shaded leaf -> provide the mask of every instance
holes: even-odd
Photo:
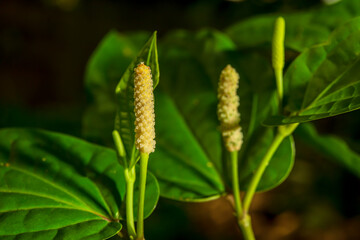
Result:
[[[270,64],[266,58],[258,54],[246,53],[235,50],[235,46],[227,36],[220,32],[209,29],[205,29],[196,33],[185,31],[175,31],[166,36],[160,44],[160,51],[159,58],[162,63],[162,82],[159,89],[155,91],[156,138],[157,144],[155,153],[151,154],[149,161],[149,167],[158,178],[162,196],[173,199],[188,201],[202,201],[217,197],[225,193],[225,185],[231,181],[226,160],[226,155],[222,150],[222,142],[221,135],[218,129],[219,124],[216,116],[217,98],[217,83],[221,70],[229,63],[235,67],[241,75],[239,93],[241,99],[240,110],[242,116],[241,123],[245,136],[244,153],[240,154],[244,159],[249,157],[246,149],[252,146],[246,142],[255,142],[259,135],[251,136],[255,133],[262,135],[266,129],[260,124],[269,114],[273,114],[276,110],[275,82]],[[270,162],[266,175],[271,175],[276,177],[264,177],[264,186],[261,182],[261,189],[267,189],[277,186],[286,176],[292,165],[291,144],[282,144],[279,151],[289,153],[282,161]],[[273,135],[267,134],[266,141],[271,141]],[[245,167],[251,172],[253,165]],[[244,176],[242,186],[247,181]],[[264,143],[261,147],[267,147]]]
[[[354,151],[349,148],[345,141],[335,136],[327,135],[319,135],[314,126],[310,123],[305,124],[301,124],[295,132],[296,137],[299,137],[299,139],[310,147],[314,148],[318,152],[346,168],[353,173],[359,177],[360,177],[360,155]]]
[[[240,160],[239,169],[240,184],[242,190],[246,190],[254,171],[257,167],[268,149],[275,136],[274,129],[266,128],[260,124],[271,114],[277,113],[277,102],[275,81],[270,63],[263,57],[257,54],[243,54],[240,52],[233,52],[231,58],[235,67],[237,65],[240,76],[239,88],[241,120],[241,125],[244,130],[244,143],[239,155]],[[275,153],[265,171],[257,188],[257,191],[263,191],[272,189],[282,183],[288,176],[293,166],[295,155],[295,149],[292,137],[288,137],[283,142]],[[245,92],[248,85],[247,93]]]
[[[171,49],[173,46],[183,48],[203,65],[207,74],[211,79],[214,87],[216,88],[219,76],[218,77],[219,70],[221,71],[225,64],[219,58],[223,59],[223,52],[230,50],[235,50],[236,46],[230,38],[223,33],[214,29],[201,29],[200,31],[194,32],[183,30],[176,30],[167,34],[161,44],[164,48]],[[215,59],[214,54],[217,54]],[[223,63],[219,65],[220,61]]]
[[[329,35],[336,27],[352,18],[360,15],[360,2],[357,0],[342,0],[341,2],[333,5],[314,9],[305,12],[289,13],[278,13],[270,15],[258,16],[235,24],[227,29],[226,32],[234,41],[240,50],[264,45],[268,47],[270,46],[272,39],[273,28],[276,17],[280,15],[284,17],[286,22],[286,32],[285,43],[286,47],[290,48],[299,52],[315,44],[321,43],[327,40]]]
[[[196,34],[182,32],[168,36],[160,46],[160,59],[162,63],[162,81],[161,88],[166,94],[160,93],[156,94],[157,134],[157,147],[154,157],[154,162],[149,164],[160,183],[162,196],[180,200],[191,201],[202,199],[206,200],[211,192],[215,198],[217,193],[221,193],[210,180],[206,180],[212,175],[214,179],[219,179],[219,183],[225,184],[230,182],[230,176],[226,160],[226,155],[221,148],[222,144],[221,135],[218,129],[219,124],[216,115],[217,99],[216,95],[218,78],[222,69],[229,63],[239,71],[241,77],[239,86],[241,122],[245,134],[245,143],[240,156],[245,159],[251,157],[247,148],[251,148],[251,144],[247,143],[251,141],[253,132],[263,133],[266,129],[259,124],[276,108],[275,83],[270,65],[262,56],[235,51],[229,41],[222,33],[210,34],[208,29]],[[259,189],[263,190],[277,186],[288,174],[292,166],[294,156],[291,144],[282,144],[279,150],[281,157],[275,157],[268,167],[264,180],[260,185]],[[249,165],[244,160],[243,170],[252,172],[254,165]],[[213,51],[198,46],[207,46],[207,41],[211,41]],[[246,185],[248,175],[244,175],[240,186]],[[267,134],[264,139],[269,143],[274,136]],[[269,144],[257,145],[266,151]],[[207,38],[198,38],[199,35],[210,36]],[[193,52],[193,46],[197,46],[197,52]],[[176,110],[179,114],[167,114]],[[223,50],[215,45],[226,46]],[[188,140],[190,135],[196,142]],[[203,52],[206,52],[206,57],[201,57]],[[208,195],[206,199],[204,193],[205,189]],[[189,41],[189,47],[185,43]],[[261,72],[256,70],[262,68]],[[198,155],[203,157],[192,157]],[[181,40],[182,35],[185,40]],[[256,164],[261,159],[257,159]],[[211,175],[207,176],[210,171]]]
[[[285,116],[278,116],[269,119],[264,123],[270,125],[285,124],[297,122],[304,122],[332,116],[355,110],[360,108],[360,97],[359,93],[360,79],[357,77],[360,73],[360,45],[358,40],[360,37],[360,18],[356,18],[337,29],[336,29],[327,42],[313,47],[303,52],[291,65],[285,75],[284,80],[288,95],[288,109],[291,113],[289,117]]]
[[[161,195],[171,199],[186,201],[203,200],[220,196],[225,190],[220,176],[210,158],[206,149],[204,149],[202,144],[206,144],[206,138],[210,141],[213,139],[218,141],[212,145],[214,149],[220,147],[219,137],[215,128],[208,132],[202,132],[204,139],[199,139],[199,135],[195,135],[191,130],[193,126],[188,121],[188,116],[182,116],[179,108],[169,96],[157,91],[156,98],[156,117],[157,143],[156,150],[151,156],[149,163],[149,167],[156,176],[159,182],[161,189]],[[206,128],[212,124],[199,116],[207,117],[204,107],[209,101],[203,102],[202,100],[208,98],[205,94],[197,97],[196,110],[203,113],[198,113],[196,118],[200,121],[204,120],[202,128],[199,125],[199,130]],[[198,130],[197,134],[201,134]]]
[[[116,103],[114,90],[119,80],[124,73],[126,69],[131,62],[137,55],[142,46],[147,39],[149,34],[145,32],[139,32],[125,35],[111,30],[102,40],[91,56],[86,68],[85,75],[85,87],[88,94],[89,104],[85,112],[83,119],[83,136],[92,141],[110,146],[113,146],[111,135],[114,127],[114,120],[116,109]]]
[[[277,110],[276,86],[272,68],[269,62],[261,55],[254,53],[243,53],[240,51],[231,51],[226,54],[226,61],[236,68],[240,75],[239,88],[238,92],[240,99],[241,126],[244,134],[244,142],[239,155],[240,162],[239,167],[240,186],[242,190],[246,190],[253,172],[259,164],[270,145],[274,137],[273,130],[262,126],[261,124],[270,114],[274,114]],[[257,191],[262,191],[271,189],[277,186],[283,182],[291,171],[293,165],[295,154],[292,138],[287,138],[280,146],[268,165],[258,186]],[[230,172],[228,169],[228,176]]]

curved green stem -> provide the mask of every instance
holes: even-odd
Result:
[[[126,215],[127,231],[130,239],[134,239],[136,237],[136,233],[134,219],[133,206],[134,184],[136,179],[136,175],[135,166],[129,168],[128,163],[126,160],[126,152],[119,133],[116,129],[112,133],[113,138],[116,149],[118,153],[119,157],[121,157],[124,162],[124,172],[126,184]],[[121,234],[121,232],[118,233]]]
[[[135,225],[134,220],[133,206],[134,186],[135,181],[136,177],[135,166],[130,169],[125,169],[126,190],[126,216],[127,228],[128,234],[130,239],[134,239],[136,235]]]
[[[140,185],[139,202],[138,211],[137,232],[137,239],[139,240],[143,240],[144,238],[144,211],[145,191],[146,185],[147,169],[149,154],[143,153],[141,153],[140,158]]]
[[[274,154],[285,137],[289,136],[296,128],[298,125],[298,123],[294,123],[296,124],[292,124],[278,127],[278,130],[276,135],[268,150],[262,160],[259,166],[256,170],[254,176],[253,176],[249,185],[248,190],[245,195],[243,203],[243,209],[244,215],[247,215],[249,208],[257,187],[265,170],[271,159]]]
[[[239,219],[242,215],[242,210],[240,194],[239,180],[238,173],[238,151],[232,151],[234,152],[230,152],[231,159],[232,177],[232,182],[234,198],[236,214]]]

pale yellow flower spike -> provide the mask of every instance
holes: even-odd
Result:
[[[231,152],[240,150],[243,140],[243,135],[241,129],[239,125],[240,119],[240,114],[238,110],[239,104],[239,97],[237,96],[237,92],[239,79],[239,75],[236,71],[231,65],[227,65],[221,73],[218,88],[218,118],[220,122],[222,134],[224,141],[227,150]]]
[[[153,82],[151,73],[151,69],[142,62],[134,69],[135,76],[134,79],[134,88],[135,122],[135,144],[137,149],[142,153],[148,153],[154,152],[155,148],[155,122],[154,103],[153,86]]]

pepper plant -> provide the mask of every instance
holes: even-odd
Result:
[[[194,32],[178,30],[166,34],[157,46],[156,32],[151,35],[141,32],[126,35],[111,31],[102,41],[89,60],[85,75],[85,86],[90,100],[83,119],[83,136],[87,141],[59,133],[35,129],[0,129],[0,239],[105,239],[115,236],[122,239],[144,239],[143,219],[149,216],[156,207],[159,196],[183,202],[204,202],[225,196],[233,206],[236,219],[245,239],[255,239],[256,234],[251,228],[251,203],[255,192],[273,189],[287,178],[294,164],[295,154],[294,133],[328,156],[360,176],[359,155],[348,147],[345,142],[336,137],[319,135],[310,121],[333,116],[355,110],[360,108],[359,76],[360,32],[360,7],[358,0],[344,0],[337,4],[324,8],[287,15],[279,19],[277,15],[259,16],[236,24],[223,31],[205,29]],[[156,148],[149,156],[137,145],[134,89],[137,76],[134,70],[142,63],[151,70],[155,101],[155,116]],[[239,88],[231,93],[232,99],[240,100],[231,105],[218,99],[219,80],[222,71],[229,63],[232,67],[233,85]],[[230,107],[235,115],[234,125],[224,125],[220,116],[220,105]],[[231,140],[236,148],[227,148],[228,135],[225,130],[237,133]]]

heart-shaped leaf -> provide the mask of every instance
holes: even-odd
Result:
[[[216,168],[217,166],[210,160],[217,155],[209,155],[215,153],[220,154],[221,141],[214,125],[207,119],[208,115],[208,104],[213,98],[206,94],[198,95],[192,95],[195,97],[190,101],[198,101],[193,103],[193,106],[187,106],[189,113],[192,112],[194,117],[190,123],[187,116],[182,116],[182,112],[183,108],[178,106],[168,95],[158,92],[156,95],[156,121],[157,143],[156,150],[149,162],[149,168],[156,176],[159,182],[162,196],[172,199],[186,201],[205,200],[218,197],[225,192],[223,183],[220,175]],[[196,122],[203,123],[197,126],[192,124]],[[204,148],[203,144],[207,144],[211,148]],[[197,111],[196,116],[193,111]],[[195,127],[197,131],[193,131]]]
[[[113,150],[85,142],[79,139],[61,134],[38,130],[10,129],[2,129],[0,133],[0,193],[1,197],[0,206],[0,235],[2,239],[105,239],[117,233],[121,228],[119,221],[124,218],[120,211],[125,192],[124,168],[118,163],[116,154]],[[145,215],[149,215],[156,205],[159,194],[155,178],[151,174],[148,182],[150,190],[147,195],[146,207],[147,211]]]
[[[295,145],[292,136],[285,138],[273,156],[261,179],[261,180],[257,187],[257,191],[264,191],[272,189],[283,182],[287,178],[291,171],[295,160]],[[255,134],[248,144],[248,146],[245,153],[246,157],[243,157],[241,163],[240,161],[239,173],[242,190],[246,190],[256,169],[259,165],[263,157],[270,146],[275,136],[274,129],[267,128],[265,131],[261,131],[260,134]]]
[[[245,54],[231,49],[230,40],[219,32],[215,34],[206,34],[207,38],[197,38],[202,33],[194,34],[181,31],[181,33],[168,36],[160,46],[160,59],[163,63],[162,68],[162,81],[161,88],[166,94],[159,93],[156,95],[157,131],[158,147],[150,167],[158,179],[162,190],[162,196],[180,200],[190,201],[215,197],[221,193],[225,187],[218,187],[230,182],[230,175],[227,167],[225,154],[220,147],[222,146],[221,136],[218,128],[219,124],[216,115],[217,99],[216,95],[217,87],[217,80],[223,67],[229,63],[239,71],[240,75],[239,91],[240,99],[241,125],[244,129],[245,137],[242,158],[254,159],[247,149],[252,146],[246,142],[251,141],[253,132],[259,132],[268,131],[259,124],[276,108],[275,87],[272,70],[268,62],[261,56],[250,54]],[[288,175],[293,163],[294,154],[291,140],[287,140],[280,148],[278,153],[268,167],[264,179],[260,184],[258,190],[264,190],[277,186]],[[265,139],[265,144],[251,142],[266,151],[273,138],[273,134],[266,134]],[[261,159],[256,159],[255,164],[250,165],[243,161],[242,170],[252,172]],[[242,178],[240,185],[242,189],[246,189],[249,173]],[[214,50],[201,48],[200,46],[207,46],[207,41],[211,42]],[[179,39],[180,35],[184,37],[187,41]],[[197,51],[193,52],[193,46],[197,46]],[[201,53],[206,53],[207,58],[202,57]],[[220,46],[226,46],[223,52]],[[218,179],[215,185],[212,179]],[[189,46],[185,45],[188,40]],[[263,157],[257,154],[258,158]],[[173,35],[177,39],[172,39]],[[262,69],[261,73],[258,69]]]
[[[173,32],[166,36],[160,44],[160,51],[159,58],[162,63],[162,77],[161,90],[155,90],[156,139],[157,146],[149,161],[149,167],[155,174],[159,181],[162,196],[173,199],[185,201],[202,201],[217,197],[225,193],[225,185],[231,182],[225,154],[222,150],[222,141],[216,114],[217,100],[217,83],[221,70],[230,62],[241,74],[239,91],[240,99],[241,124],[245,137],[245,141],[241,156],[245,159],[249,157],[251,145],[246,142],[256,143],[258,136],[266,135],[265,143],[272,141],[273,134],[265,134],[266,128],[261,126],[261,122],[270,114],[276,110],[275,82],[272,69],[267,59],[258,54],[240,52],[235,50],[235,46],[227,36],[218,31],[207,29],[198,32],[178,31]],[[278,185],[288,174],[292,165],[293,157],[291,144],[281,144],[279,153],[289,153],[282,155],[282,161],[271,161],[265,174],[264,180],[259,185],[259,190],[269,189]],[[250,172],[257,166],[244,164],[242,171]],[[241,186],[246,186],[248,174],[242,178]],[[259,144],[260,148],[267,148],[268,144]]]
[[[332,116],[355,110],[360,108],[360,79],[357,77],[360,73],[360,45],[358,39],[360,39],[360,18],[355,18],[334,31],[327,42],[304,51],[291,65],[285,75],[284,80],[288,95],[288,105],[287,109],[291,112],[290,116],[278,116],[268,119],[264,124],[273,125],[285,124],[297,122],[304,122]]]
[[[228,52],[228,62],[237,68],[240,74],[239,91],[240,101],[241,123],[244,133],[244,143],[239,155],[240,161],[239,170],[240,184],[241,190],[246,190],[248,186],[250,179],[269,147],[275,136],[274,130],[262,126],[261,124],[269,115],[277,111],[277,100],[275,92],[276,90],[275,81],[270,63],[263,57],[257,54],[245,54],[240,51]],[[292,168],[295,156],[295,152],[294,143],[292,137],[288,137],[284,141],[278,148],[266,169],[256,191],[262,191],[271,189],[277,186],[284,181],[289,174]]]

